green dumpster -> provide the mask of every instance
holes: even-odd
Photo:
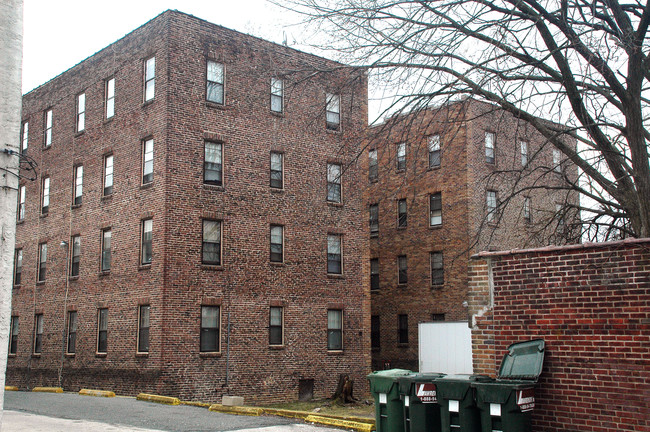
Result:
[[[402,402],[400,398],[398,378],[413,374],[412,371],[400,369],[393,369],[374,372],[367,376],[370,385],[370,389],[375,401],[376,432],[403,432],[404,428],[404,422]]]
[[[449,375],[436,380],[437,394],[438,402],[440,406],[441,424],[441,432],[481,432],[480,413],[475,403],[473,384],[480,382],[486,382],[493,381],[491,377],[480,375]]]
[[[404,432],[439,432],[441,429],[440,418],[440,407],[437,401],[436,380],[446,375],[439,373],[417,373],[400,378],[399,379],[400,396],[403,402],[404,416]]]
[[[535,405],[534,386],[542,371],[545,347],[544,340],[539,339],[510,345],[500,367],[498,380],[490,382],[480,382],[475,384],[477,406],[480,412],[482,429],[483,432],[526,432],[531,430],[531,415]]]

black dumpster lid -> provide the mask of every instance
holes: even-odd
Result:
[[[509,346],[508,352],[503,358],[499,372],[499,379],[505,379],[533,380],[537,381],[542,371],[545,348],[545,343],[543,339],[530,340],[530,341],[515,343]]]

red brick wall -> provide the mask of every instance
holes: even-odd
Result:
[[[537,403],[533,415],[534,431],[650,431],[650,409],[648,403],[648,390],[650,386],[650,240],[642,239],[611,243],[583,245],[508,253],[481,254],[472,264],[472,287],[477,294],[471,309],[476,313],[473,332],[475,373],[495,374],[508,345],[514,342],[543,337],[547,347],[544,367],[536,394]],[[493,282],[493,306],[489,307],[484,291],[488,258],[491,262]]]
[[[63,359],[62,385],[69,391],[84,387],[111,389],[126,395],[144,391],[214,402],[224,394],[243,395],[249,403],[296,399],[300,379],[314,379],[314,397],[327,397],[335,391],[339,373],[349,373],[360,396],[368,391],[365,376],[369,371],[369,329],[368,256],[358,170],[354,160],[367,119],[366,76],[355,70],[307,78],[297,71],[341,65],[226,29],[180,13],[166,12],[126,37],[25,96],[23,116],[31,122],[29,154],[39,162],[39,172],[52,176],[50,214],[39,218],[39,181],[27,183],[27,218],[18,228],[18,247],[24,247],[22,285],[14,290],[13,314],[21,317],[18,353],[9,359],[8,383],[25,387],[57,384],[61,357],[65,283],[65,251],[57,245],[77,233],[82,239],[81,276],[69,281],[68,310],[78,311],[77,353]],[[200,306],[221,305],[221,353],[206,355],[199,354]],[[202,218],[223,219],[223,265],[217,269],[201,265]],[[224,187],[203,186],[203,151],[206,137],[224,142]],[[205,103],[206,60],[208,56],[226,64],[226,104],[221,108]],[[334,161],[343,164],[343,205],[326,205],[326,163]],[[343,277],[327,276],[326,242],[328,231],[343,235]],[[327,308],[343,308],[343,352],[327,352]],[[285,344],[280,350],[268,345],[269,306],[284,305]],[[136,355],[138,305],[151,305],[150,352]],[[280,265],[269,263],[269,226],[272,222],[285,225],[285,263]],[[153,218],[153,258],[151,266],[139,267],[140,220],[145,217]],[[325,92],[342,94],[340,133],[325,130]],[[154,180],[151,186],[141,187],[141,139],[154,138]],[[156,98],[143,106],[143,59],[156,55]],[[269,151],[284,151],[284,191],[269,189]],[[97,307],[109,308],[107,356],[95,355]],[[285,77],[285,111],[281,116],[269,112],[270,77]],[[112,267],[109,275],[99,274],[100,229],[112,227]],[[110,122],[103,121],[104,79],[114,75],[116,80],[116,115]],[[114,154],[114,192],[112,198],[101,199],[103,154]],[[37,242],[48,241],[48,275],[45,284],[35,284]],[[71,209],[73,164],[84,164],[83,205]],[[75,94],[86,88],[86,132],[74,134]],[[43,351],[37,358],[31,355],[34,312],[45,317]],[[51,149],[42,150],[42,110],[54,108],[54,141]]]

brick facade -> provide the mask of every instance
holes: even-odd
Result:
[[[648,403],[648,390],[650,386],[650,239],[507,252],[480,253],[471,264],[471,309],[473,314],[474,372],[494,376],[508,344],[541,337],[546,343],[545,363],[536,394],[536,405],[533,415],[534,431],[594,432],[617,431],[650,431],[650,409]]]
[[[365,171],[369,174],[369,152],[377,151],[377,179],[365,178],[367,185],[365,198],[367,206],[378,204],[378,232],[370,237],[370,258],[379,260],[379,288],[371,291],[373,319],[379,322],[379,347],[373,348],[373,368],[398,367],[418,370],[418,324],[438,319],[449,321],[467,321],[468,279],[468,260],[471,253],[482,250],[497,250],[540,245],[565,241],[555,235],[556,204],[577,203],[577,194],[565,191],[533,188],[510,197],[512,189],[525,190],[533,185],[546,185],[558,188],[565,184],[561,175],[553,170],[552,148],[544,138],[529,125],[492,105],[469,99],[421,111],[416,114],[394,117],[373,129],[363,160]],[[441,223],[432,226],[429,219],[430,195],[438,193],[441,198]],[[434,283],[431,265],[432,253],[442,252],[444,283]],[[489,222],[486,207],[488,191],[494,191],[503,208]],[[439,135],[439,166],[430,167],[428,138]],[[399,256],[406,256],[407,283],[399,284],[397,262]],[[399,227],[397,203],[405,199],[407,210],[407,227]],[[485,149],[486,131],[493,134],[493,159],[488,162]],[[572,179],[578,175],[575,167],[563,161],[560,169]],[[407,315],[408,337],[405,341],[403,328],[400,342],[399,315]],[[397,166],[398,146],[405,142],[405,160],[403,168]],[[527,142],[528,165],[522,167],[520,141]],[[530,198],[531,221],[526,220],[523,214],[524,197]]]
[[[369,331],[368,254],[360,171],[354,161],[361,141],[354,135],[365,128],[367,120],[366,77],[361,71],[339,68],[339,64],[220,27],[179,12],[168,11],[23,97],[23,122],[29,122],[29,144],[26,154],[38,163],[37,180],[20,182],[26,186],[26,217],[17,226],[17,247],[23,250],[22,282],[13,291],[13,316],[18,317],[17,353],[9,358],[7,383],[23,387],[62,384],[65,389],[102,388],[129,395],[143,391],[206,401],[219,401],[223,394],[243,395],[249,403],[297,399],[300,384],[317,398],[333,394],[340,373],[350,374],[360,395],[367,391],[365,376],[370,369]],[[202,264],[202,221],[217,221],[221,226],[220,265]],[[201,306],[219,307],[217,349],[200,353]],[[204,183],[205,142],[221,144],[222,185]],[[208,60],[224,66],[223,104],[206,101]],[[338,234],[342,240],[342,275],[327,274],[327,234]],[[78,234],[82,240],[78,276],[65,278],[67,249],[58,245]],[[327,163],[342,165],[342,203],[327,203]],[[342,310],[342,349],[328,349],[328,310]],[[269,307],[283,307],[283,339],[280,345],[269,345]],[[269,262],[270,224],[283,225],[283,263]],[[326,129],[326,94],[340,95],[340,130]],[[270,152],[283,153],[283,188],[270,188]],[[270,78],[284,79],[283,112],[270,110]],[[68,331],[67,312],[77,312],[76,351],[61,357]],[[142,221],[152,219],[151,264],[142,263]],[[99,308],[108,308],[106,353],[97,353]],[[145,102],[145,65],[151,57],[155,58],[155,97]],[[101,271],[102,230],[111,230],[111,271]],[[73,206],[73,167],[83,166],[83,203]],[[37,283],[38,243],[48,243],[46,281]],[[42,353],[33,354],[34,315],[43,313]],[[145,142],[153,139],[153,178],[143,180]],[[41,215],[42,178],[50,177],[49,214]],[[53,111],[52,145],[44,148],[45,110]],[[107,81],[114,78],[114,117],[106,118]],[[106,156],[113,156],[113,193],[105,194]],[[78,95],[85,92],[85,130],[77,131]],[[149,305],[148,337],[139,331],[139,306]],[[149,340],[147,353],[137,348],[138,334]],[[334,73],[311,74],[313,70],[340,69]]]

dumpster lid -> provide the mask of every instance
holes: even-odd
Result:
[[[394,386],[398,385],[398,378],[408,376],[413,374],[413,372],[409,370],[399,369],[392,369],[390,370],[376,371],[371,373],[367,377],[370,382],[370,391],[376,393],[390,393]]]
[[[542,371],[545,348],[545,343],[543,339],[537,339],[528,341],[515,343],[509,346],[508,352],[503,358],[499,372],[499,379],[507,379],[530,380],[537,381]]]

